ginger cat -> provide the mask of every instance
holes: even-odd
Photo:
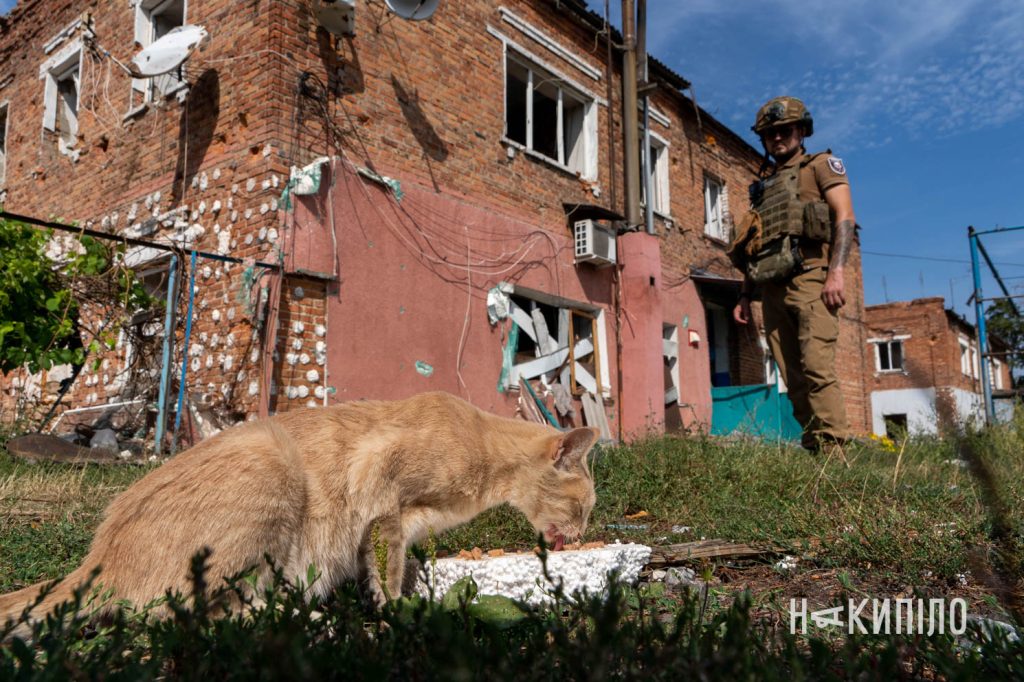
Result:
[[[82,565],[62,580],[31,615],[37,619],[68,598],[96,567],[102,568],[96,584],[139,607],[172,589],[187,594],[190,559],[205,547],[211,549],[206,578],[211,587],[222,584],[223,578],[256,567],[262,581],[270,575],[263,555],[270,555],[290,579],[303,579],[311,563],[321,575],[312,590],[322,597],[346,579],[366,580],[377,603],[400,593],[404,578],[406,549],[411,543],[464,522],[505,501],[522,511],[536,530],[556,545],[583,534],[596,496],[586,456],[597,438],[596,429],[584,428],[562,433],[548,426],[494,416],[446,393],[430,393],[395,402],[360,402],[288,412],[266,421],[240,425],[196,445],[143,477],[111,502]],[[0,597],[0,624],[15,618],[37,597],[43,582]],[[387,549],[387,573],[383,585],[377,571],[370,534],[375,524]]]

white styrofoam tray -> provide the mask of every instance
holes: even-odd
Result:
[[[428,563],[425,568],[427,579],[434,582],[434,596],[439,600],[458,580],[471,575],[478,586],[479,594],[498,594],[536,605],[551,600],[548,590],[561,581],[566,595],[582,592],[593,595],[607,593],[609,572],[617,570],[618,580],[631,584],[636,582],[640,571],[650,558],[651,548],[645,545],[631,544],[612,544],[599,548],[549,552],[547,556],[548,573],[554,584],[545,578],[540,558],[532,553],[510,554],[494,557],[485,556],[478,560],[444,558]],[[421,576],[417,582],[416,591],[423,596],[429,596],[428,584]]]

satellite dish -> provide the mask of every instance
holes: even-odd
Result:
[[[207,32],[202,26],[192,25],[187,25],[172,29],[166,34],[138,53],[132,60],[138,77],[153,77],[165,74],[175,70],[187,59],[193,51],[208,36]]]
[[[354,18],[355,11],[354,0],[317,0],[314,4],[315,15],[320,25],[331,34],[341,36],[354,34]]]
[[[430,18],[436,10],[439,4],[440,0],[385,0],[385,3],[390,10],[401,18],[409,20],[425,20]]]

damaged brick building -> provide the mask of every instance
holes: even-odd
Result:
[[[178,285],[169,364],[159,359],[164,327],[153,318],[79,375],[62,402],[65,409],[86,410],[138,399],[152,413],[163,374],[168,412],[183,376],[185,404],[223,424],[257,414],[356,399],[397,398],[428,390],[448,390],[490,411],[509,415],[541,402],[554,418],[604,426],[613,438],[651,432],[713,429],[719,390],[771,381],[762,334],[730,321],[740,279],[725,256],[731,204],[742,209],[762,153],[699,107],[686,80],[654,59],[650,65],[649,156],[651,225],[624,231],[622,36],[577,0],[441,1],[428,21],[399,18],[380,0],[328,3],[317,0],[94,0],[20,0],[0,26],[0,119],[6,122],[0,180],[7,212],[40,217],[57,216],[108,234],[175,246],[179,254],[135,245],[127,259],[161,297],[174,269]],[[867,430],[862,286],[856,252],[838,357],[852,428]],[[180,69],[154,79],[133,79],[118,65],[180,25],[202,25],[209,35]],[[4,417],[34,401],[45,407],[68,368],[5,378]],[[239,261],[200,257],[193,269],[188,254],[193,249]]]
[[[893,435],[900,432],[931,435],[953,431],[968,425],[980,425],[985,421],[979,349],[975,327],[951,309],[946,308],[943,297],[929,297],[870,306],[866,308],[865,320],[868,330],[867,347],[873,365],[867,382],[873,432],[879,435]],[[998,414],[1012,413],[1014,399],[1013,385],[1009,364],[998,357],[989,359],[989,371]],[[996,337],[990,340],[994,351],[1002,352],[1009,349]]]

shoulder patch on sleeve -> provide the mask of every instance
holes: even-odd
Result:
[[[846,170],[843,161],[839,158],[834,156],[828,156],[827,163],[830,169],[837,175],[846,175]]]

